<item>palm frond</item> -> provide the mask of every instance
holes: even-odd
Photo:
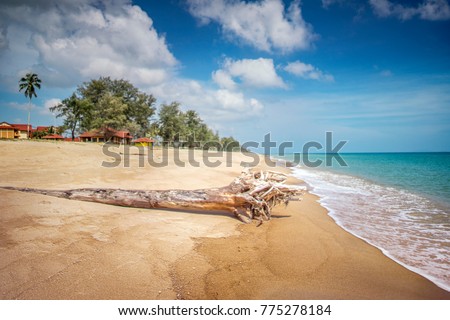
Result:
[[[35,88],[41,89],[41,79],[38,78],[37,74],[33,73],[27,73],[24,78],[23,76],[19,81],[19,92],[20,92],[25,89],[24,93],[25,97],[29,98],[31,100],[33,96],[37,97],[36,91]]]

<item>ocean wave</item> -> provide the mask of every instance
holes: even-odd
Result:
[[[450,215],[449,211],[433,201],[421,195],[390,186],[380,184],[361,178],[326,170],[295,167],[292,174],[307,183],[311,192],[319,196],[321,204],[329,210],[329,214],[341,227],[374,246],[378,247],[387,256],[409,269],[424,276],[445,290],[450,291]]]

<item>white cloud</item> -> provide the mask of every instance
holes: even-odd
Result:
[[[236,87],[236,83],[233,78],[238,78],[243,84],[247,86],[260,88],[267,87],[285,87],[283,80],[277,75],[272,58],[271,59],[258,58],[260,59],[243,59],[234,61],[230,59],[226,59],[222,68],[213,73],[213,79],[220,87],[232,90]]]
[[[313,41],[316,37],[313,32],[311,26],[304,21],[301,14],[300,1],[294,0],[286,10],[281,0],[263,0],[255,2],[248,2],[237,0],[188,0],[189,8],[189,12],[203,23],[206,24],[212,21],[220,24],[223,32],[226,36],[232,39],[237,39],[260,50],[269,52],[274,51],[289,52],[301,49],[308,49]]]
[[[0,19],[7,27],[0,30],[0,49],[3,55],[0,65],[0,72],[15,78],[25,70],[32,69],[38,73],[45,84],[52,86],[73,86],[89,79],[108,75],[115,78],[124,78],[132,80],[136,85],[157,85],[170,78],[177,61],[167,47],[164,37],[158,34],[153,25],[153,21],[140,7],[132,5],[126,0],[90,0],[68,1],[51,0],[45,1],[23,1],[8,1],[0,6]]]
[[[53,99],[49,99],[44,102],[44,107],[42,108],[40,108],[39,113],[43,115],[53,115],[53,114],[49,109],[61,103],[61,99],[57,98],[51,98]]]
[[[161,100],[166,102],[177,101],[187,108],[195,108],[205,120],[213,125],[226,121],[247,120],[251,118],[259,117],[262,113],[264,108],[263,104],[255,98],[247,98],[243,92],[223,88],[217,89],[209,88],[194,80],[178,79],[170,83],[166,83],[152,88],[151,91]]]
[[[426,0],[419,8],[419,13],[421,18],[425,20],[445,20],[450,19],[450,8],[449,4],[447,0]]]
[[[232,121],[244,121],[260,117],[264,111],[264,106],[262,102],[253,97],[249,97],[242,91],[238,89],[241,82],[244,86],[259,87],[284,86],[282,79],[277,76],[272,59],[246,59],[234,61],[226,58],[221,69],[217,70],[212,73],[212,78],[219,88],[210,87],[198,81],[187,79],[174,78],[169,82],[149,88],[149,91],[153,93],[161,102],[166,102],[177,101],[186,108],[192,108],[199,112],[206,122],[215,128],[223,128],[224,123]]]
[[[446,20],[450,19],[450,7],[447,0],[427,0],[415,7],[405,6],[401,4],[395,4],[388,0],[369,0],[370,3],[375,14],[380,17],[396,17],[402,20],[407,20],[412,18],[417,15],[424,20]]]
[[[231,75],[226,71],[219,69],[221,70],[217,70],[212,73],[212,78],[213,80],[219,87],[228,89],[233,90],[235,89],[237,85],[235,81],[233,80]]]
[[[306,64],[300,61],[296,61],[290,63],[284,67],[284,70],[292,74],[305,79],[308,79],[331,82],[334,81],[334,77],[332,75],[324,73],[312,65],[310,64]]]

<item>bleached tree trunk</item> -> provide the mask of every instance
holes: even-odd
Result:
[[[280,203],[287,204],[292,197],[302,193],[303,188],[284,184],[287,178],[284,174],[269,171],[263,172],[253,172],[246,170],[230,184],[224,187],[193,190],[131,190],[96,188],[89,188],[65,190],[52,190],[9,187],[1,187],[6,189],[40,194],[74,200],[87,201],[120,206],[151,209],[160,208],[184,210],[197,210],[214,212],[225,211],[232,213],[243,222],[248,223],[255,218],[260,224],[264,220],[270,220],[272,207]]]

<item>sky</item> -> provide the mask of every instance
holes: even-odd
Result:
[[[2,0],[0,4],[0,121],[26,124],[28,100],[18,90],[18,80],[29,71],[37,73],[43,82],[37,98],[32,100],[31,119],[33,125],[62,125],[62,119],[54,117],[48,109],[71,95],[81,83],[104,76],[128,80],[141,90],[157,97],[157,105],[178,101],[184,110],[193,109],[221,136],[231,135],[242,142],[253,141],[261,143],[268,132],[275,143],[292,142],[294,146],[286,151],[300,151],[307,142],[316,141],[325,146],[326,132],[333,132],[333,147],[340,141],[348,141],[340,152],[395,152],[450,151],[450,5],[448,0],[359,0],[260,0],[256,1],[222,0]]]

